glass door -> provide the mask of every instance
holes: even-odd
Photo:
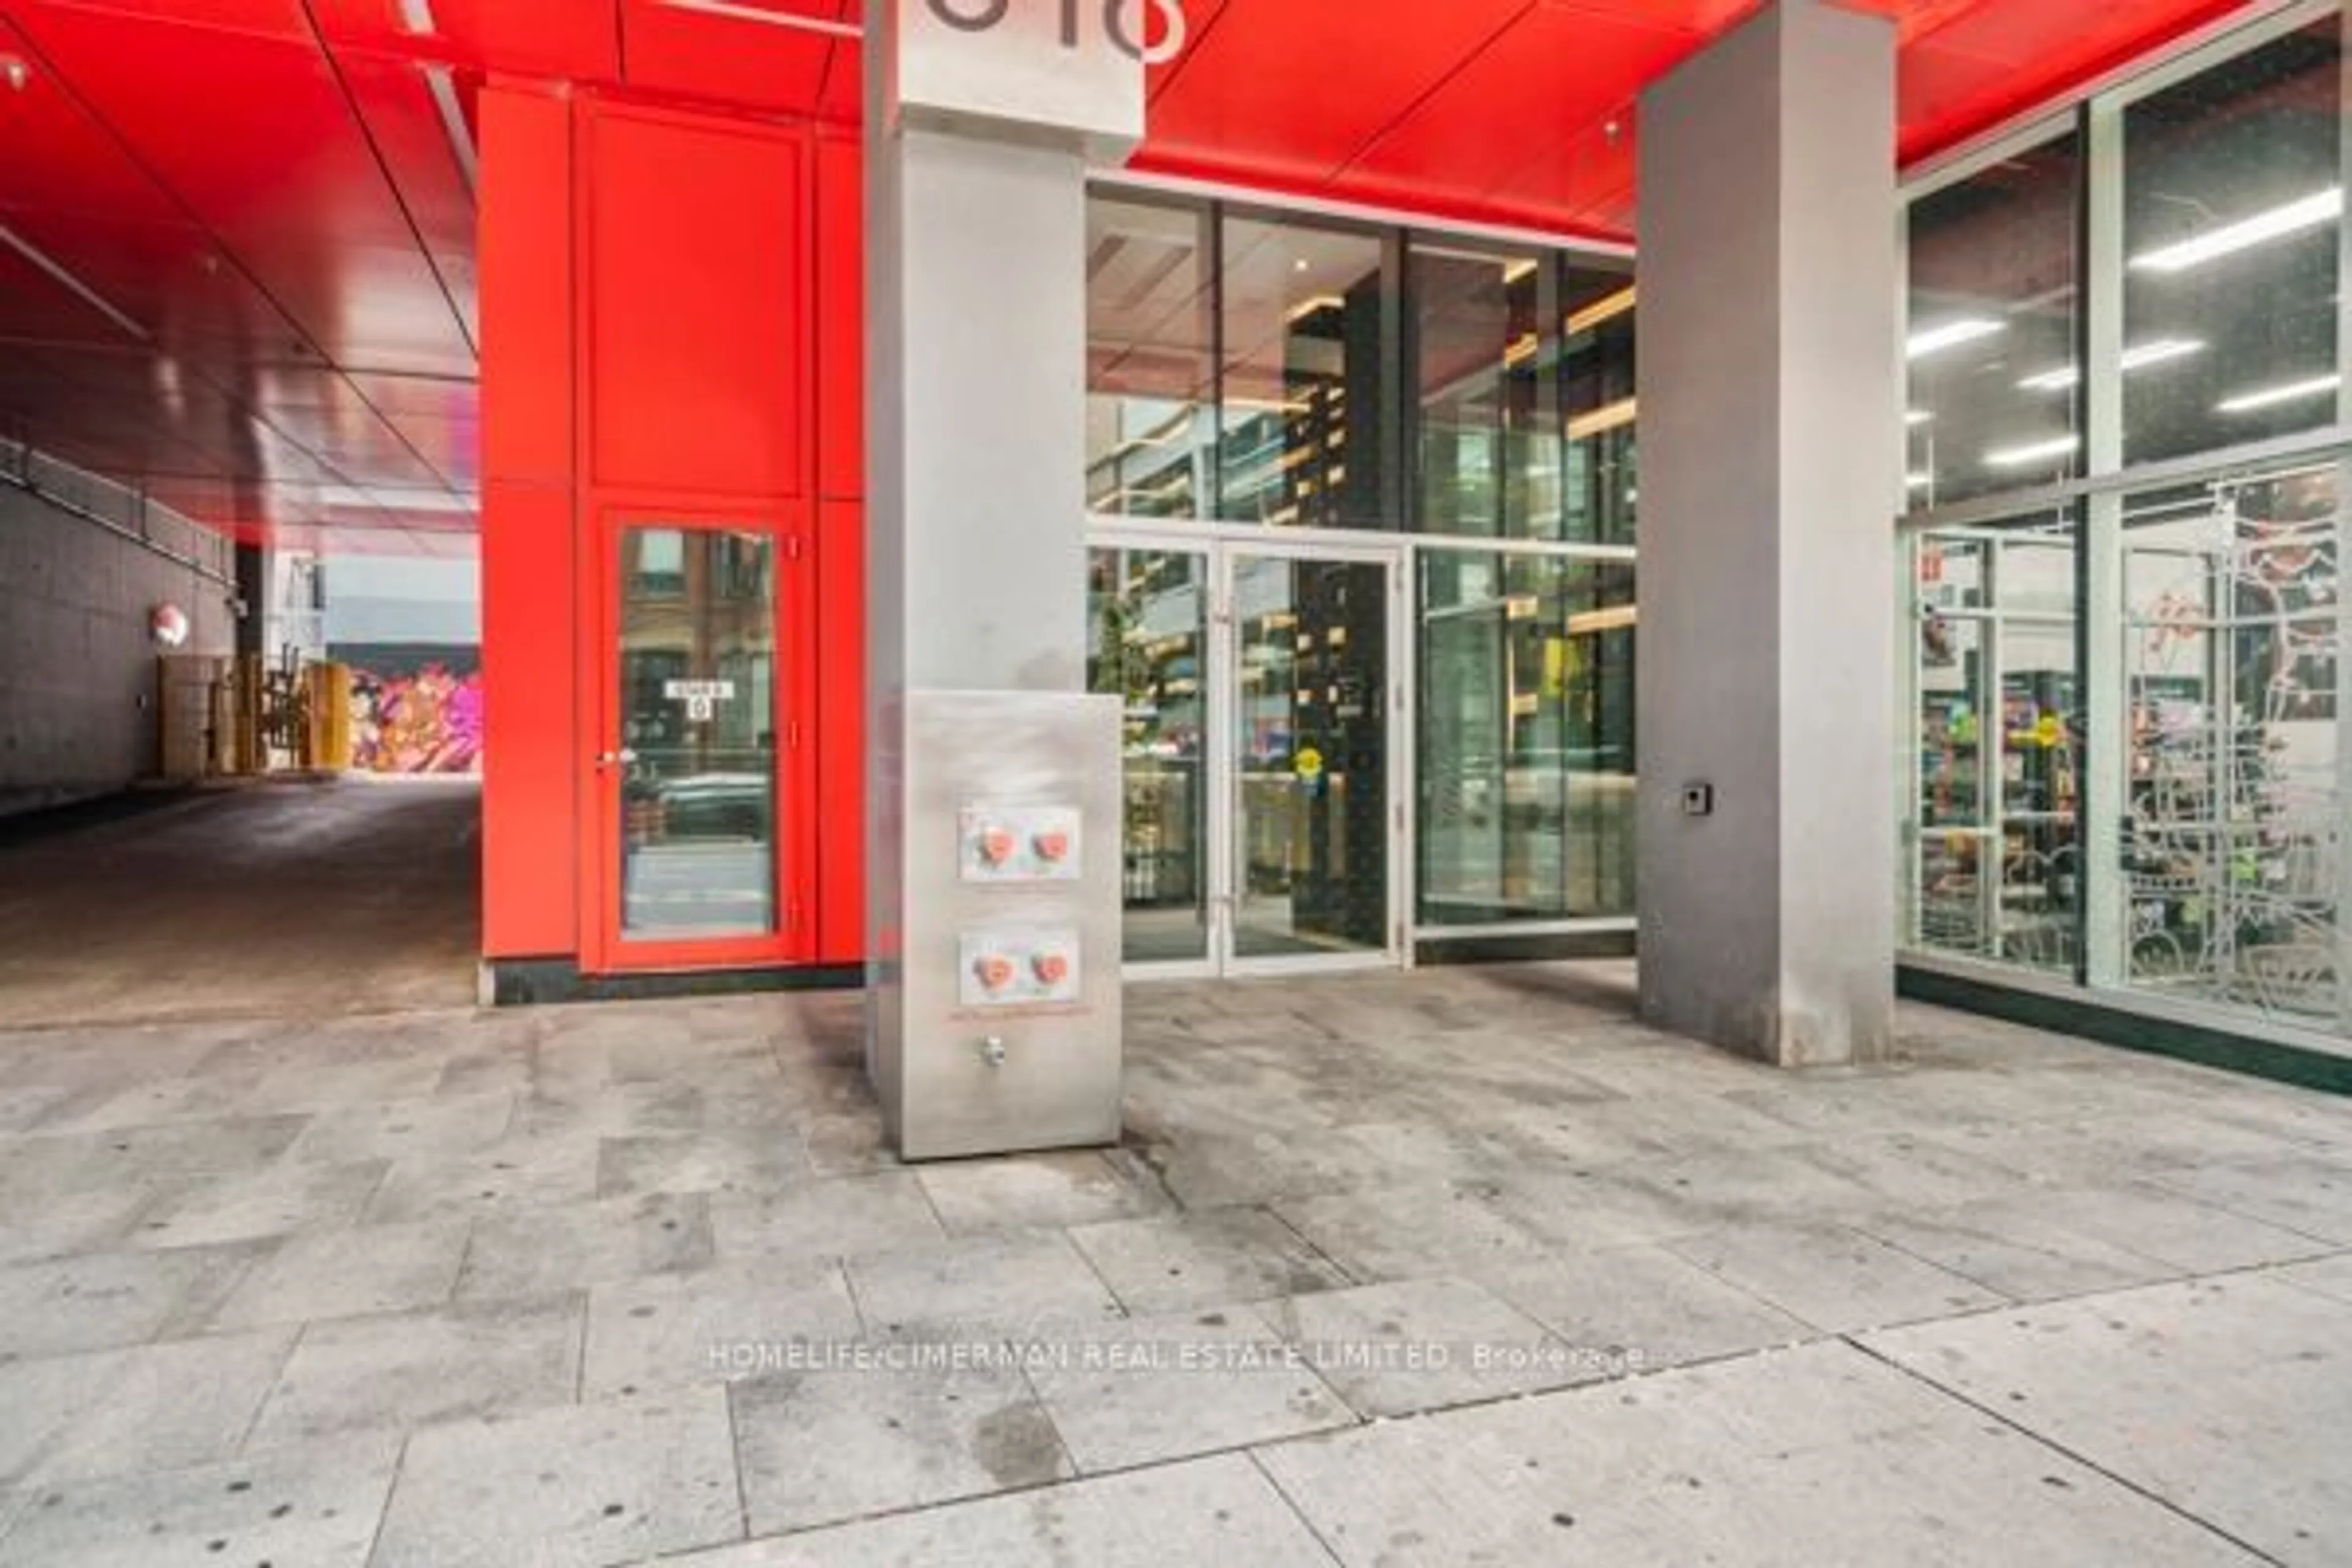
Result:
[[[606,691],[594,762],[599,881],[588,945],[598,968],[705,967],[780,961],[793,956],[805,921],[790,878],[806,858],[790,852],[803,726],[783,679],[780,632],[801,618],[788,616],[786,560],[794,553],[792,536],[769,530],[693,522],[629,521],[610,530]]]
[[[1234,550],[1226,556],[1230,760],[1224,794],[1230,814],[1227,959],[1231,968],[1261,968],[1395,957],[1400,944],[1394,868],[1401,820],[1394,742],[1396,563],[1389,555],[1344,556]]]

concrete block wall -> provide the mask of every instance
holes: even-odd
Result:
[[[169,601],[187,611],[193,629],[184,652],[231,653],[234,624],[228,588],[13,484],[0,484],[0,815],[110,793],[156,771],[156,653],[148,621],[154,605]]]

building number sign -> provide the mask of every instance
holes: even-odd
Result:
[[[1167,63],[1181,55],[1188,37],[1181,0],[1098,0],[1102,32],[1120,51],[1147,65]],[[986,32],[1005,22],[1014,0],[925,0],[930,13],[942,23],[961,32]],[[1080,47],[1087,0],[1058,0],[1061,47],[1073,51]],[[1160,20],[1160,37],[1152,41],[1149,17],[1155,13]]]

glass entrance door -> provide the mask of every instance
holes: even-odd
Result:
[[[782,684],[779,631],[787,625],[786,537],[772,531],[692,523],[628,521],[611,530],[607,695],[594,766],[601,879],[592,945],[604,969],[756,962],[791,957],[801,901],[791,896],[788,811],[800,728]]]
[[[1402,802],[1397,552],[1376,548],[1264,547],[1139,538],[1097,547],[1089,564],[1089,664],[1092,688],[1124,699],[1126,961],[1166,973],[1226,973],[1394,962],[1400,955]]]
[[[1234,963],[1390,954],[1396,945],[1391,868],[1394,824],[1391,777],[1391,565],[1387,561],[1237,553],[1229,556],[1231,768],[1226,778],[1232,824],[1230,957]]]

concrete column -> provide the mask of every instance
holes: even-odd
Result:
[[[1903,490],[1894,27],[1817,0],[1781,0],[1654,86],[1641,103],[1642,468],[1639,889],[1643,1016],[1654,1024],[1783,1066],[1842,1063],[1880,1058],[1891,1042],[1895,916],[1895,531]]]
[[[909,847],[917,780],[954,775],[964,757],[922,754],[945,743],[909,724],[910,693],[1083,693],[1086,680],[1086,174],[1090,158],[1118,159],[1141,132],[1143,65],[1087,12],[1066,28],[1060,6],[1035,0],[985,6],[962,0],[870,0],[867,9],[867,605],[871,746],[868,819],[869,994],[867,1056],[897,1145],[971,1153],[971,1130],[937,1131],[942,1117],[909,1102],[1049,1100],[1055,1089],[1055,1049],[1013,1033],[1011,1064],[992,1073],[920,1014],[944,977],[952,996],[954,858],[935,835]],[[1090,857],[1118,856],[1116,811],[1088,826]],[[1112,1040],[1108,1122],[1116,1129],[1116,1006],[1091,1009]],[[1083,958],[1116,994],[1115,900],[1113,940]],[[1045,1114],[1023,1136],[1067,1142],[1065,1123]],[[994,1016],[973,1016],[963,1034],[993,1033]],[[985,1089],[952,1079],[980,1071]]]

